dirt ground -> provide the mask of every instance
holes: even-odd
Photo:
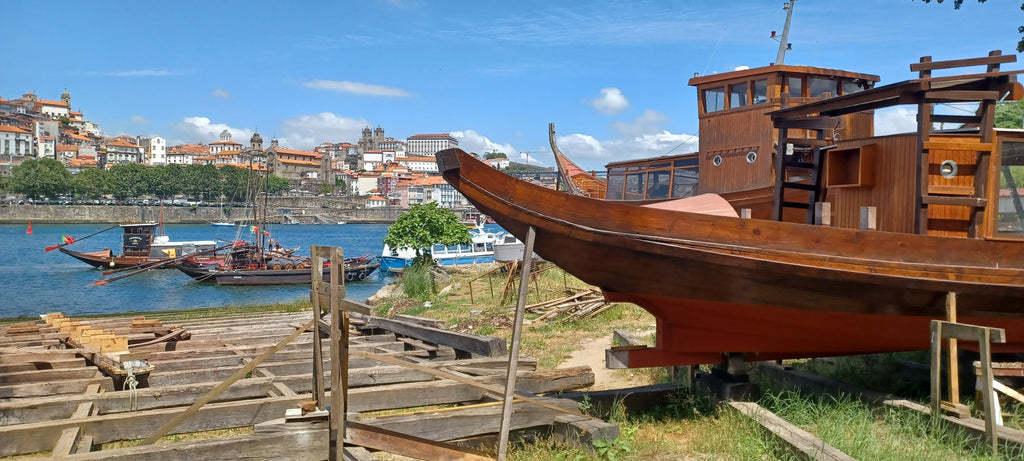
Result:
[[[558,368],[563,368],[581,366],[590,366],[595,376],[595,384],[586,390],[598,390],[617,389],[640,386],[651,384],[646,376],[638,375],[627,369],[619,370],[613,370],[605,368],[605,350],[612,346],[612,334],[594,339],[588,339],[582,342],[582,347],[571,354],[570,358],[560,364]]]

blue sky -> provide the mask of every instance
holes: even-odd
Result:
[[[229,128],[235,141],[246,143],[254,130],[290,149],[309,149],[323,142],[356,142],[363,127],[382,126],[388,136],[400,139],[416,134],[450,132],[468,152],[504,151],[516,161],[523,151],[537,164],[552,165],[547,136],[548,122],[555,122],[560,148],[587,169],[602,169],[606,162],[696,150],[695,90],[686,83],[691,76],[774,62],[779,44],[768,37],[772,29],[781,33],[785,17],[782,0],[741,1],[503,2],[396,0],[282,2],[278,1],[60,2],[18,0],[5,4],[5,26],[0,48],[5,64],[0,76],[0,98],[12,99],[33,91],[42,99],[57,100],[65,87],[71,93],[73,110],[80,110],[107,135],[160,135],[172,143],[216,142],[218,133]],[[796,1],[786,64],[829,67],[880,75],[883,85],[915,77],[908,65],[926,54],[940,60],[982,56],[995,49],[1014,55],[1024,15],[1017,0],[966,1],[958,11],[949,0],[942,4],[906,0]],[[898,110],[878,114],[878,131],[895,130],[912,120],[913,112]]]

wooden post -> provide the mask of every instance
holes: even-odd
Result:
[[[529,277],[532,267],[532,257],[535,238],[535,230],[531,225],[527,230],[520,283],[518,293],[508,367],[506,385],[505,389],[497,460],[502,461],[506,459],[507,449],[513,406],[513,398],[515,387],[522,327],[525,313],[525,305],[529,288]]]
[[[348,371],[348,335],[349,319],[348,312],[342,308],[342,300],[345,296],[344,281],[344,257],[341,247],[329,247],[311,246],[311,253],[321,258],[328,257],[331,263],[331,276],[328,293],[331,317],[331,377],[332,387],[329,417],[329,460],[338,461],[345,459],[344,454],[345,420],[347,409]],[[317,292],[321,292],[320,287],[315,287]]]
[[[815,224],[827,227],[831,226],[831,202],[815,202]]]
[[[955,338],[950,338],[947,344],[949,364],[948,366],[949,398],[949,402],[955,406],[960,404],[959,395],[960,391],[959,386],[958,353],[958,340]],[[947,292],[946,303],[947,322],[953,323],[957,323],[956,308],[956,292]]]
[[[326,408],[326,396],[324,384],[322,339],[322,332],[320,328],[320,321],[324,315],[317,289],[323,282],[323,259],[318,253],[316,246],[311,246],[312,262],[312,274],[311,299],[313,307],[314,328],[313,333],[314,337],[313,348],[313,373],[312,392],[317,408],[322,410]]]
[[[877,208],[872,206],[862,206],[860,210],[860,230],[877,230]]]

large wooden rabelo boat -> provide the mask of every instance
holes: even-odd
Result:
[[[212,240],[171,242],[167,236],[158,234],[159,223],[141,223],[139,224],[122,224],[122,250],[120,254],[116,254],[109,248],[98,251],[88,252],[74,251],[60,245],[59,251],[95,267],[104,268],[125,268],[152,265],[194,253],[205,253],[195,257],[196,262],[209,263],[223,259],[222,255],[209,253],[218,247],[218,243]],[[173,264],[161,265],[155,267],[173,267]]]
[[[946,296],[956,292],[958,322],[1005,328],[1007,343],[995,350],[1024,351],[1024,211],[1016,183],[1024,173],[1024,131],[993,129],[995,102],[1020,99],[1024,92],[1015,77],[1022,71],[1000,71],[1000,65],[1016,59],[993,51],[988,57],[938,62],[925,58],[910,67],[920,78],[875,88],[876,76],[807,66],[775,65],[692,78],[698,94],[700,132],[699,153],[609,166],[607,200],[568,194],[514,179],[453,148],[437,153],[437,160],[446,179],[484,213],[522,240],[531,226],[536,229],[535,252],[588,283],[601,287],[609,300],[637,303],[657,318],[657,346],[619,352],[619,359],[628,367],[716,363],[726,354],[741,354],[750,361],[926,349],[930,346],[929,321],[946,318]],[[904,104],[916,106],[920,119],[915,132],[874,136],[873,110]],[[973,103],[972,113],[948,113],[935,108],[948,103]],[[944,76],[931,73],[978,65],[983,70]]]

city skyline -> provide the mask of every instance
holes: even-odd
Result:
[[[292,7],[270,2],[142,4],[50,4],[20,1],[7,6],[12,17],[33,19],[13,22],[13,31],[0,47],[9,59],[42,53],[47,59],[30,59],[0,75],[0,97],[10,100],[29,92],[53,101],[66,89],[73,95],[71,107],[102,128],[105,135],[160,136],[172,144],[217,141],[220,131],[229,130],[235,139],[248,139],[254,131],[291,149],[310,150],[321,143],[356,142],[363,128],[382,126],[395,140],[426,133],[451,133],[465,151],[509,153],[510,159],[551,166],[546,124],[555,122],[560,147],[584,168],[601,170],[607,162],[696,151],[696,92],[685,83],[693,76],[766,65],[775,60],[778,43],[768,37],[773,30],[781,34],[786,15],[781,1],[742,1],[714,7],[692,2],[568,3],[520,2],[508,5],[455,2],[442,4],[393,0],[338,5],[315,2]],[[951,2],[870,1],[853,4],[797,0],[785,64],[837,68],[880,75],[882,85],[915,77],[908,65],[926,54],[938,60],[983,56],[992,49],[1014,54],[1023,17],[1018,3],[967,1],[956,11]],[[899,131],[913,121],[914,112],[900,109],[876,114],[877,132]]]

